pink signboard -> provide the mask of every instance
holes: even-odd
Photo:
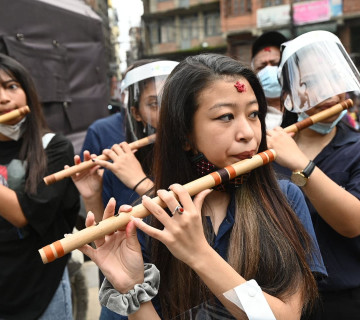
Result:
[[[318,1],[312,1],[293,4],[293,14],[294,24],[298,25],[310,23],[320,22],[329,20],[331,15],[331,11],[329,3],[329,0],[320,0]]]

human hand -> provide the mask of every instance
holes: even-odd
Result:
[[[172,217],[167,214],[165,210],[158,205],[147,196],[143,196],[142,203],[163,225],[164,229],[160,230],[150,226],[138,218],[130,217],[135,223],[137,227],[150,236],[164,243],[173,255],[178,259],[191,266],[196,262],[198,255],[202,253],[210,247],[206,239],[204,234],[201,216],[201,209],[205,198],[211,191],[209,189],[201,192],[192,200],[189,194],[184,187],[178,184],[175,184],[169,187],[173,193],[163,190],[158,190],[158,197],[165,202],[167,206],[173,214]],[[183,212],[181,213],[175,210],[180,205],[179,202],[182,204]],[[179,201],[176,199],[175,195],[178,197]]]
[[[128,143],[124,142],[118,144],[114,144],[111,149],[106,149],[102,152],[113,162],[95,159],[94,162],[103,167],[112,171],[128,188],[132,189],[141,179],[145,177],[145,174],[140,163],[137,159],[134,154],[136,150],[131,149]]]
[[[122,293],[126,293],[133,288],[135,284],[141,284],[144,280],[144,270],[143,259],[140,245],[137,237],[136,228],[134,222],[130,221],[124,230],[119,230],[101,239],[94,240],[95,249],[88,245],[84,246],[78,249],[89,257],[93,261],[94,261],[116,290]],[[114,198],[111,198],[106,206],[103,217],[105,219],[113,216],[115,211],[116,202]],[[93,212],[89,212],[86,219],[86,228],[95,224]],[[124,205],[119,209],[123,212],[130,212],[133,207]]]
[[[306,167],[306,166],[310,162],[306,155],[302,152],[296,143],[293,138],[294,133],[286,133],[284,129],[280,127],[275,128],[267,131],[267,142],[268,148],[274,149],[276,153],[276,162],[282,166],[290,169],[291,171],[300,170]]]
[[[92,198],[96,195],[99,195],[102,191],[102,178],[104,170],[100,168],[97,164],[96,166],[73,175],[71,177],[75,185],[84,199]],[[90,151],[84,151],[83,155],[84,157],[84,161],[88,161],[97,157],[95,154],[90,155]],[[74,164],[76,165],[82,163],[80,158],[77,154],[74,158]],[[65,169],[69,167],[70,166],[65,166]]]

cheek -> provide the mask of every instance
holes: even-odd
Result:
[[[151,125],[155,128],[157,128],[159,117],[159,111],[154,111],[152,112],[151,121]]]
[[[18,91],[14,94],[14,97],[13,95],[14,100],[17,100],[19,104],[23,105],[27,105],[27,101],[25,93],[22,89]]]

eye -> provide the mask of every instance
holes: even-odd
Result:
[[[226,114],[222,115],[221,116],[216,118],[218,120],[225,121],[223,122],[228,122],[234,119],[234,115],[229,113],[230,114]]]
[[[155,100],[155,102],[148,103],[147,106],[151,108],[152,109],[158,109],[158,104]]]
[[[266,65],[262,65],[258,67],[255,69],[256,74],[257,73],[261,71],[261,70],[265,68]]]
[[[249,116],[249,118],[256,119],[259,117],[259,111],[256,111],[252,112]]]
[[[20,86],[18,83],[9,83],[7,87],[8,89],[15,90],[21,87]]]

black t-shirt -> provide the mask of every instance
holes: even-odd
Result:
[[[29,223],[23,228],[17,228],[0,216],[0,319],[25,319],[29,320],[36,319],[44,312],[52,298],[59,284],[69,256],[67,256],[45,265],[40,258],[39,249],[63,237],[65,233],[71,233],[79,210],[79,194],[71,179],[65,179],[49,186],[45,185],[43,181],[39,184],[35,195],[31,195],[24,192],[25,174],[24,164],[18,160],[18,156],[22,141],[0,142],[0,183],[15,191],[21,207]],[[46,175],[62,170],[66,164],[72,164],[74,153],[71,143],[62,135],[55,135],[46,148],[47,166]]]

